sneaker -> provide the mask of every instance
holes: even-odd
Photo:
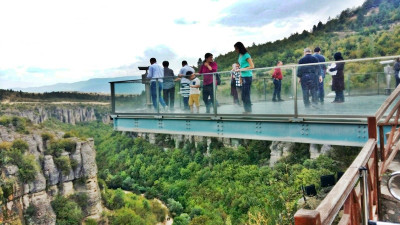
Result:
[[[279,100],[273,99],[272,100],[273,102],[277,102]]]
[[[280,99],[277,100],[280,101],[284,101],[286,100]]]

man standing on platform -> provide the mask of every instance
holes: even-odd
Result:
[[[156,63],[156,59],[151,57],[150,62],[151,66],[149,66],[149,71],[147,77],[148,79],[152,79],[150,81],[151,94],[153,105],[156,111],[158,109],[157,98],[157,93],[158,95],[159,101],[164,109],[166,105],[163,98],[162,97],[163,84],[164,70],[161,66]],[[158,86],[158,91],[157,88],[157,84]]]
[[[325,64],[321,64],[320,66],[320,70],[321,70],[320,74],[322,77],[322,82],[319,82],[318,85],[317,97],[321,104],[325,103],[324,102],[324,81],[326,69],[327,69]],[[321,56],[321,51],[320,47],[316,47],[314,50],[314,54],[313,56],[317,58],[319,62],[324,62],[326,61],[324,56],[322,54]]]
[[[180,78],[181,84],[181,91],[180,89],[181,94],[183,97],[184,110],[190,110],[189,107],[188,100],[189,102],[190,88],[190,81],[186,76],[187,72],[189,71],[193,73],[195,73],[195,71],[192,67],[188,66],[188,64],[186,60],[182,61],[182,67],[179,72],[178,76],[180,77],[176,80],[179,80]]]
[[[310,104],[309,96],[311,93],[312,101],[313,105],[317,105],[318,100],[317,99],[317,95],[318,81],[322,83],[322,77],[320,74],[320,69],[319,65],[317,65],[303,66],[299,65],[297,73],[297,76],[300,78],[299,81],[301,84],[302,88],[304,105],[309,108]],[[306,64],[317,63],[319,62],[317,58],[311,55],[311,51],[309,48],[305,48],[304,51],[304,57],[300,59],[298,64]]]

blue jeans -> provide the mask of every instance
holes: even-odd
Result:
[[[319,82],[318,80],[318,98],[320,102],[323,102],[324,100],[324,82],[322,79],[322,82]]]
[[[155,109],[157,110],[157,93],[156,88],[157,82],[153,81],[150,82],[151,92],[152,102]],[[166,105],[163,98],[162,99],[162,95],[163,83],[162,82],[158,82],[158,89],[159,101],[163,108],[166,106]]]
[[[251,93],[251,89],[252,77],[242,77],[242,99],[245,112],[252,112],[252,106],[250,97]]]
[[[303,99],[305,106],[309,106],[310,104],[310,99],[309,101],[310,94],[312,98],[312,102],[316,104],[317,102],[317,82],[318,82],[315,75],[311,74],[306,74],[301,77],[301,83],[303,95]]]
[[[276,99],[277,96],[278,100],[282,99],[281,98],[281,80],[277,79],[274,79],[273,82],[274,86],[273,99]]]

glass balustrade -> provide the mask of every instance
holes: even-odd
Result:
[[[243,92],[245,84],[244,79],[240,77],[240,73],[234,73],[230,71],[224,71],[212,74],[198,74],[197,76],[201,82],[199,99],[200,105],[198,114],[195,106],[192,114],[188,105],[191,85],[193,85],[194,79],[189,83],[176,80],[173,93],[167,97],[160,86],[163,86],[161,81],[137,80],[133,81],[111,82],[112,92],[113,113],[118,114],[128,113],[126,114],[170,115],[176,114],[190,116],[203,115],[218,116],[238,115],[247,116],[288,116],[292,117],[329,115],[334,116],[365,116],[374,115],[378,109],[389,95],[395,88],[396,82],[393,74],[386,65],[379,64],[382,58],[367,60],[344,60],[344,77],[341,81],[344,85],[343,96],[344,101],[338,101],[336,94],[340,94],[332,90],[337,86],[337,79],[338,75],[333,72],[326,72],[323,83],[319,82],[317,75],[309,74],[310,68],[321,68],[322,64],[310,65],[291,64],[280,67],[283,77],[281,81],[273,80],[272,75],[276,67],[260,68],[254,69],[250,89],[251,113],[245,111],[243,99],[247,97]],[[208,75],[214,83],[204,85],[204,79]],[[329,69],[332,62],[328,62],[324,64]],[[319,94],[323,86],[324,94]],[[217,85],[218,75],[221,82]],[[280,85],[280,91],[274,87]],[[207,103],[211,109],[207,112]],[[157,101],[153,105],[153,99]],[[163,102],[168,103],[165,107]],[[304,76],[300,80],[299,76]]]

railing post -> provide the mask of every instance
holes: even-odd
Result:
[[[375,177],[372,178],[375,180],[376,186],[377,203],[376,203],[378,215],[379,220],[382,214],[381,211],[380,199],[381,191],[380,184],[379,159],[377,145],[375,145],[374,156],[374,162],[373,166]],[[378,141],[377,126],[377,118],[375,117],[368,117],[368,132],[369,138],[372,138]],[[379,126],[379,137],[381,152],[384,152],[384,140],[383,127]]]
[[[115,113],[115,83],[110,83],[111,93],[111,109],[112,107],[111,112],[114,113]]]
[[[216,92],[217,94],[216,90],[217,88],[216,73],[213,73],[213,103],[214,117],[218,116],[217,115],[217,107]]]
[[[298,117],[298,113],[297,98],[297,73],[296,66],[293,66],[292,73],[293,90],[294,96],[293,98],[294,102],[294,118],[297,118]]]
[[[264,101],[268,100],[267,99],[267,98],[266,95],[267,97],[266,88],[266,78],[263,78],[264,90]]]
[[[294,216],[294,224],[297,225],[321,225],[321,220],[319,211],[313,210],[299,209]]]
[[[360,186],[362,193],[362,224],[364,225],[368,225],[369,215],[369,208],[368,210],[369,205],[368,192],[368,179],[367,174],[368,172],[366,167],[361,167],[360,169],[359,167],[360,175],[360,179],[361,177],[360,184],[362,186]]]
[[[159,100],[160,96],[159,89],[159,81],[157,77],[156,82],[156,104],[157,108],[156,106],[157,114],[161,113],[160,112],[159,107]]]

